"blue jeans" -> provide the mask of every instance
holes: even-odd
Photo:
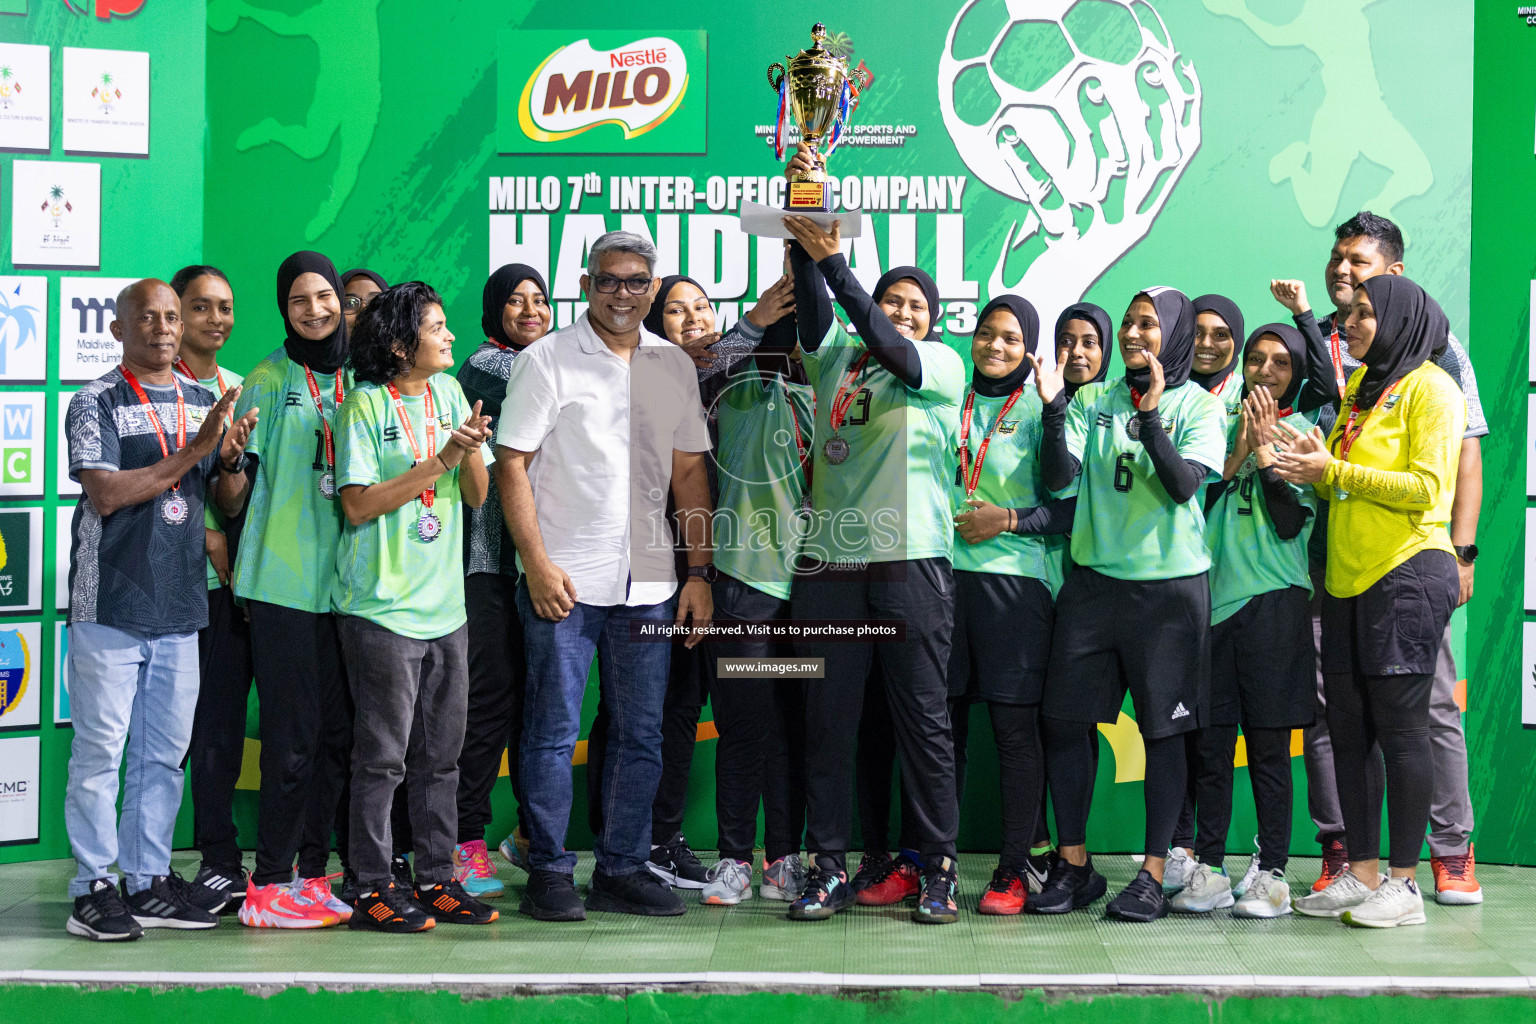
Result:
[[[70,694],[74,733],[65,802],[65,823],[79,871],[68,887],[71,897],[84,895],[93,879],[118,880],[108,869],[115,861],[124,873],[130,893],[147,889],[153,877],[169,873],[172,835],[182,796],[183,762],[189,746],[199,686],[199,656],[197,633],[150,635],[92,623],[69,624]],[[116,807],[125,743],[127,751],[120,824]]]
[[[676,599],[648,606],[599,606],[577,603],[567,618],[556,623],[539,617],[533,609],[525,580],[518,583],[516,601],[525,636],[527,677],[520,770],[531,844],[530,867],[573,874],[577,856],[563,849],[572,803],[572,758],[579,733],[583,698],[594,655],[600,655],[600,686],[611,716],[602,784],[604,830],[595,840],[596,866],[608,876],[620,876],[640,870],[649,856],[651,807],[661,774],[661,726],[672,644],[664,636],[651,641],[631,639],[631,622],[671,623],[676,617]]]

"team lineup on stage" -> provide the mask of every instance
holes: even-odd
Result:
[[[689,276],[658,276],[652,242],[617,230],[590,245],[580,318],[555,331],[545,278],[522,263],[500,267],[483,286],[482,343],[458,366],[441,295],[298,251],[276,271],[283,343],[243,377],[218,361],[234,327],[234,284],[201,264],[123,290],[112,327],[123,363],[73,396],[67,416],[69,475],[84,487],[71,529],[69,649],[74,734],[64,814],[75,859],[69,933],[97,940],[134,940],[147,928],[212,929],[227,912],[248,928],[422,931],[440,924],[492,924],[508,888],[493,857],[491,796],[505,761],[518,814],[499,856],[526,875],[518,911],[540,922],[582,921],[589,911],[651,916],[710,913],[756,898],[785,902],[789,921],[821,921],[852,907],[909,904],[915,923],[950,924],[962,913],[1056,915],[1099,906],[1111,918],[1146,922],[1174,913],[1335,919],[1362,928],[1426,923],[1416,870],[1427,837],[1439,903],[1481,903],[1449,619],[1471,597],[1485,424],[1470,360],[1437,302],[1410,278],[1399,226],[1364,210],[1337,227],[1332,252],[1284,255],[1268,317],[1221,296],[1164,286],[1068,304],[1053,324],[1035,310],[1064,297],[997,294],[980,310],[967,361],[939,335],[940,291],[924,269],[894,266],[866,291],[844,256],[838,226],[788,213],[783,276],[723,335],[710,296]],[[1089,852],[1100,723],[1115,722],[1128,692],[1145,751],[1145,839],[1141,872],[1112,897]],[[1002,850],[978,904],[957,901],[959,812],[966,784],[971,706],[984,701],[996,744]],[[706,700],[714,714],[718,859],[706,868],[681,833],[697,727]],[[585,771],[596,867],[583,895],[566,845],[584,695],[595,658],[601,686]],[[245,862],[233,816],[252,681],[262,709],[254,865]],[[1314,884],[1290,878],[1293,735],[1298,729],[1323,872]],[[1224,865],[1240,743],[1252,783],[1258,850],[1241,876]],[[187,880],[170,869],[185,768],[200,868]],[[789,625],[891,623],[892,639],[847,639]],[[1325,309],[1315,309],[1297,270],[1324,262]],[[817,160],[802,143],[786,172],[805,174]],[[775,677],[772,665],[793,663],[815,678]]]

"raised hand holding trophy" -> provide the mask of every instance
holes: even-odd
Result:
[[[768,82],[780,97],[774,138],[775,156],[783,161],[787,121],[792,116],[814,161],[811,170],[791,173],[783,209],[811,219],[828,229],[834,220],[842,220],[841,235],[845,238],[858,236],[862,218],[834,215],[832,193],[826,170],[826,160],[842,139],[861,92],[874,78],[862,62],[854,69],[824,46],[827,36],[824,25],[818,22],[812,29],[813,46],[768,67]],[[783,212],[757,203],[742,203],[742,229],[748,233],[773,237],[791,237],[782,223]],[[828,145],[825,154],[820,150],[824,139]]]

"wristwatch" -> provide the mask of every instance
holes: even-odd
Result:
[[[1463,546],[1455,546],[1454,550],[1457,557],[1463,562],[1469,565],[1474,563],[1479,553],[1478,548],[1475,544],[1471,544]]]
[[[711,585],[718,581],[719,572],[713,562],[697,566],[693,566],[688,569],[687,575],[690,579],[699,578]]]

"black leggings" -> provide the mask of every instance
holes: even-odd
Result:
[[[1039,706],[1010,704],[988,701],[988,707],[998,758],[1001,805],[1002,839],[999,866],[1022,872],[1037,834],[1045,783],[1044,760],[1039,723]],[[967,746],[970,703],[965,700],[950,701],[951,728],[957,754],[957,794],[963,797],[965,759],[961,753]]]
[[[1221,869],[1231,822],[1234,791],[1234,755],[1238,730],[1236,726],[1210,726],[1185,735],[1189,774],[1184,805],[1173,844],[1193,848],[1200,863]],[[1258,818],[1259,865],[1262,870],[1284,869],[1288,861],[1293,793],[1289,728],[1265,729],[1252,728],[1244,731],[1250,779]]]
[[[1097,744],[1096,727],[1091,723],[1073,722],[1042,716],[1041,721],[1047,774],[1055,811],[1058,845],[1065,846],[1086,845],[1086,828],[1091,805],[1096,764],[1093,749]],[[1144,794],[1146,819],[1144,852],[1150,857],[1166,858],[1185,793],[1187,772],[1184,735],[1145,740],[1145,773]]]
[[[1428,725],[1432,676],[1428,674],[1381,676],[1329,673],[1324,678],[1328,720],[1350,861],[1374,860],[1380,857],[1382,792],[1374,784],[1366,765],[1373,743],[1379,743],[1384,759],[1391,867],[1404,869],[1416,867],[1430,815],[1434,776]]]

